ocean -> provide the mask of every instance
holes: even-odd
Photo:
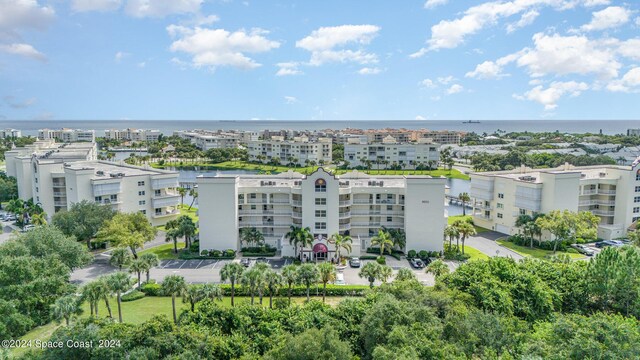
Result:
[[[120,128],[136,128],[157,129],[166,135],[172,134],[174,130],[198,129],[253,130],[262,130],[266,129],[275,130],[283,129],[302,130],[313,130],[355,128],[368,129],[395,128],[464,131],[480,133],[492,133],[498,130],[509,132],[520,131],[530,131],[534,132],[555,131],[574,133],[586,133],[623,134],[630,128],[640,128],[640,120],[511,120],[488,120],[477,123],[465,123],[461,120],[430,120],[420,121],[416,120],[356,121],[307,121],[249,120],[227,121],[213,120],[209,121],[179,120],[170,121],[166,120],[15,120],[0,120],[0,129],[13,128],[21,130],[24,135],[37,135],[38,130],[44,128],[54,129],[63,127],[96,130],[98,136],[102,136],[105,129]]]

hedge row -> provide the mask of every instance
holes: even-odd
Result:
[[[276,255],[276,252],[266,253],[257,253],[247,252],[243,252],[242,255],[246,257],[272,257]]]
[[[387,255],[392,257],[398,260],[401,260],[401,257],[404,253],[400,251],[395,251],[392,253],[385,252],[384,256],[385,255]],[[380,254],[380,249],[378,248],[367,248],[366,253],[371,254]]]
[[[364,296],[369,289],[369,286],[365,285],[339,285],[327,284],[327,296]],[[294,286],[292,289],[292,296],[306,296],[306,287],[302,286]],[[246,287],[236,285],[235,290],[235,295],[240,296],[250,296]],[[311,286],[310,291],[310,295],[322,294],[323,285],[318,283],[317,286]],[[231,296],[231,284],[220,284],[221,288],[223,291],[224,296]],[[279,289],[278,294],[281,296],[287,296],[288,292],[288,288],[286,286]]]
[[[123,295],[122,294],[121,301],[124,302],[125,302],[137,300],[142,298],[145,297],[145,293],[137,290],[135,290]]]

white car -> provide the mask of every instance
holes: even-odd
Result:
[[[22,230],[22,232],[25,232],[30,231],[36,228],[35,227],[34,225],[33,225],[25,225]]]
[[[334,283],[336,285],[346,285],[346,283],[344,279],[344,274],[342,273],[337,273],[336,276]]]

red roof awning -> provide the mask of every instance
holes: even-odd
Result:
[[[313,252],[315,253],[319,253],[328,252],[328,249],[326,245],[322,243],[318,243],[313,246]]]

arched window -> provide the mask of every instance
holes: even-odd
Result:
[[[317,179],[315,183],[315,192],[326,192],[326,182],[325,180],[320,178],[321,179]]]

